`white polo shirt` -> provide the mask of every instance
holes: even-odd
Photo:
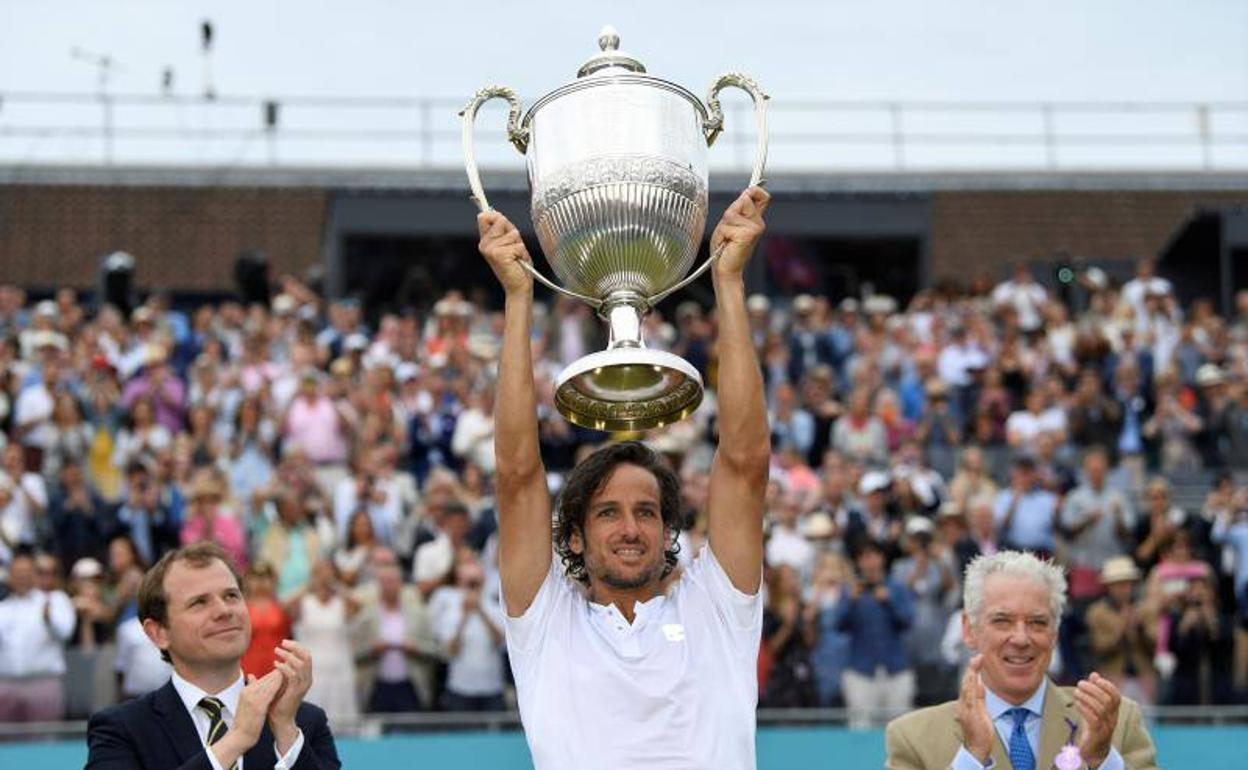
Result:
[[[753,770],[755,766],[755,712],[757,701],[757,661],[762,625],[762,591],[751,596],[737,591],[707,545],[665,594],[636,605],[631,626],[616,607],[591,603],[580,584],[566,576],[557,558],[529,609],[520,618],[505,617],[506,635],[524,729],[536,770],[567,770],[594,767],[602,770],[661,769]]]

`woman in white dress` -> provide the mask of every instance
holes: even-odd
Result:
[[[332,563],[322,559],[313,566],[307,587],[293,596],[287,604],[287,610],[293,622],[294,637],[310,650],[314,666],[314,679],[305,700],[324,708],[329,718],[331,727],[354,721],[359,713],[356,692],[356,679],[349,625],[350,619],[357,613],[359,606],[338,581]]]

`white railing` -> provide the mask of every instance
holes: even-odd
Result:
[[[1131,170],[1248,171],[1248,102],[1083,102],[797,101],[776,97],[771,101],[769,170],[792,172],[962,170],[1025,170],[1030,171]],[[11,166],[80,165],[146,165],[304,168],[308,167],[457,168],[462,164],[457,111],[467,99],[304,96],[197,98],[133,94],[48,93],[0,91],[0,164]],[[748,170],[753,157],[753,122],[747,100],[729,103],[725,134],[710,154],[716,169]],[[504,139],[502,106],[488,106],[478,122],[479,153],[483,167],[519,169],[523,164]]]

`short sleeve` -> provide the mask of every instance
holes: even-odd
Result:
[[[562,562],[556,558],[552,558],[550,568],[532,602],[522,615],[513,618],[509,613],[503,612],[505,632],[508,647],[513,653],[533,650],[540,645],[551,618],[576,595],[576,590],[571,583],[571,579],[564,574]]]
[[[761,637],[763,598],[760,581],[760,590],[751,595],[737,589],[716,558],[709,544],[705,544],[682,576],[682,580],[705,591],[709,596],[717,611],[735,630],[752,634],[755,640]]]

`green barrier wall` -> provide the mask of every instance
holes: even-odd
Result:
[[[344,739],[337,742],[345,768],[366,768],[370,770],[455,770],[484,767],[493,770],[532,770],[523,736],[517,732],[462,732],[458,733],[386,737],[372,740]],[[824,727],[761,728],[758,735],[758,770],[810,770],[815,767],[841,770],[883,767],[883,730],[855,731]],[[1159,749],[1159,765],[1163,768],[1211,770],[1244,770],[1248,765],[1248,727],[1160,726],[1151,730]],[[63,770],[82,767],[86,755],[85,744],[77,742],[0,744],[0,768],[7,770]]]

